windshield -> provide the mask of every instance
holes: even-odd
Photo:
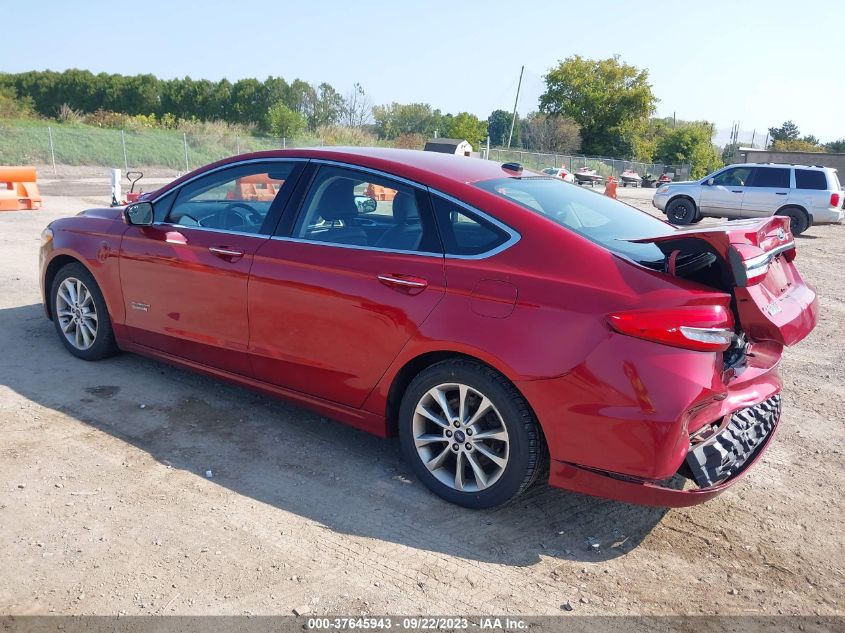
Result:
[[[523,178],[503,178],[480,182],[476,186],[519,204],[529,210],[542,215],[613,252],[630,258],[640,263],[653,266],[663,262],[665,256],[655,244],[640,244],[627,241],[631,239],[661,236],[673,233],[674,229],[669,225],[643,212],[610,198],[558,179],[542,177],[527,177]]]

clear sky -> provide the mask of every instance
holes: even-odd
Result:
[[[242,1],[220,0],[119,2],[98,0],[3,0],[0,7],[4,27],[0,39],[0,71],[77,68],[126,74],[152,73],[161,77],[226,78],[281,76],[289,81],[297,77],[313,83],[327,81],[344,94],[359,81],[375,103],[425,101],[446,112],[469,111],[485,118],[494,108],[512,109],[520,66],[526,67],[519,109],[523,115],[536,108],[547,69],[573,53],[596,59],[618,54],[627,62],[648,69],[661,116],[715,121],[721,143],[735,120],[749,136],[791,118],[804,134],[813,134],[823,141],[845,138],[845,0],[820,0],[615,2],[546,2],[354,0]]]

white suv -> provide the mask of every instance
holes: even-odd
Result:
[[[704,217],[744,218],[765,217],[777,214],[790,217],[792,234],[798,235],[814,224],[841,223],[844,215],[845,197],[835,169],[825,167],[766,163],[767,164],[748,163],[730,165],[698,181],[675,182],[658,187],[652,203],[667,215],[668,220],[673,224],[686,225],[698,222]]]

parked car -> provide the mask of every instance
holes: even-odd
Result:
[[[672,224],[686,225],[698,222],[704,217],[755,218],[777,215],[789,217],[791,233],[798,235],[814,224],[841,223],[844,215],[845,197],[835,169],[824,167],[767,163],[763,164],[748,163],[731,165],[696,181],[678,182],[658,187],[652,203],[665,213]]]
[[[547,473],[550,485],[604,497],[663,506],[689,505],[709,499],[734,483],[768,447],[780,416],[780,380],[777,369],[784,347],[797,343],[815,327],[818,301],[795,267],[796,248],[784,217],[755,220],[695,231],[681,230],[624,204],[550,178],[525,174],[519,166],[409,150],[317,148],[263,152],[226,159],[188,174],[126,207],[92,209],[54,221],[42,232],[40,278],[46,312],[66,350],[82,360],[102,360],[121,350],[138,353],[292,401],[380,437],[397,434],[409,465],[423,483],[442,498],[472,508],[490,507],[511,499]],[[242,178],[256,178],[276,192],[273,199],[240,199],[236,183]],[[393,192],[365,213],[357,196],[372,185]],[[684,490],[676,484],[681,476],[693,480]]]
[[[542,173],[553,176],[557,177],[567,182],[575,183],[575,178],[573,174],[567,170],[565,166],[559,168],[551,167],[543,169]]]
[[[657,181],[658,185],[668,184],[674,181],[673,180],[673,176],[667,173],[662,173],[659,177]]]

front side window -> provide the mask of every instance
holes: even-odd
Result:
[[[759,167],[753,169],[753,175],[749,186],[754,187],[785,188],[790,188],[790,168]]]
[[[827,183],[824,171],[819,170],[795,169],[796,185],[797,189],[823,190],[827,190]]]
[[[246,233],[259,233],[272,205],[281,194],[296,165],[290,162],[274,162],[270,163],[252,163],[234,166],[201,177],[183,186],[178,192],[166,218],[166,222],[183,226],[194,226]]]
[[[427,200],[427,194],[416,188],[368,173],[340,167],[322,165],[311,184],[293,231],[292,237],[316,242],[391,250],[427,253],[442,253],[435,224]]]
[[[713,179],[716,186],[724,186],[728,187],[735,186],[746,186],[749,182],[752,168],[748,167],[738,167],[734,168],[730,168],[716,175]]]

